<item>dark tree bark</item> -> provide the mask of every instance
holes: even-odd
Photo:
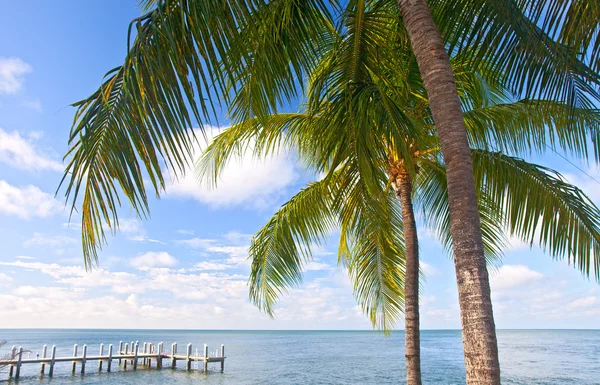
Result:
[[[421,385],[420,342],[419,297],[419,261],[417,229],[414,214],[412,200],[412,183],[409,174],[396,177],[395,183],[395,191],[400,200],[402,209],[402,216],[406,253],[406,267],[404,288],[405,296],[405,347],[406,373],[407,385]]]
[[[467,383],[471,385],[478,384],[500,384],[500,373],[496,335],[492,307],[489,280],[484,257],[471,155],[459,99],[448,55],[444,47],[443,41],[425,0],[397,0],[419,67],[429,99],[430,105],[446,164],[452,241],[461,315],[463,341]]]

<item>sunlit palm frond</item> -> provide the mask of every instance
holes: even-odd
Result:
[[[322,242],[327,235],[333,230],[336,222],[331,207],[331,199],[336,193],[336,175],[334,174],[328,178],[310,184],[284,204],[262,229],[254,235],[249,252],[249,258],[252,262],[249,281],[251,301],[260,309],[273,316],[275,303],[279,296],[290,288],[295,287],[302,282],[302,275],[303,269],[311,258],[311,246]]]
[[[447,251],[451,251],[452,241],[450,227],[450,214],[448,202],[446,172],[444,166],[436,160],[423,159],[420,163],[420,171],[415,183],[417,190],[414,201],[421,210],[426,225],[432,228],[439,238]],[[492,267],[498,264],[508,244],[505,233],[503,214],[487,195],[482,194],[480,189],[478,201],[484,252],[488,266]]]
[[[593,275],[600,283],[600,210],[580,189],[566,182],[556,171],[499,153],[480,150],[473,150],[473,159],[476,183],[504,214],[506,225],[510,234],[518,237],[530,244],[538,244],[555,258],[566,259],[587,276]]]
[[[344,202],[339,211],[341,224],[342,242],[347,250],[343,253],[350,278],[353,284],[355,297],[374,326],[385,332],[391,331],[403,312],[404,302],[404,289],[405,259],[404,240],[402,229],[401,212],[398,201],[392,193],[383,189],[376,196],[359,178],[343,197]]]
[[[521,97],[547,99],[562,101],[574,107],[585,108],[593,107],[593,100],[599,100],[600,78],[597,69],[598,58],[593,56],[592,52],[597,52],[597,43],[581,33],[589,30],[597,36],[598,20],[588,20],[583,29],[574,28],[573,15],[584,9],[594,8],[597,15],[597,6],[588,6],[592,1],[567,1],[549,2],[541,0],[529,0],[517,2],[509,0],[494,1],[474,0],[455,1],[447,0],[434,0],[429,2],[438,26],[449,45],[451,52],[461,52],[463,48],[479,47],[473,56],[473,64],[477,65],[479,60],[493,60],[495,73],[501,74],[511,85],[513,92]],[[569,14],[570,23],[565,24],[565,14]]]
[[[262,118],[271,113],[276,112],[278,107],[298,97],[304,85],[304,78],[310,73],[322,56],[335,41],[337,34],[334,24],[334,17],[331,11],[338,9],[335,1],[329,2],[318,0],[299,1],[293,0],[268,1],[254,14],[249,24],[240,26],[243,38],[242,45],[247,51],[240,51],[235,69],[236,79],[229,85],[235,94],[229,107],[230,118],[235,122],[241,122],[255,117]],[[327,6],[332,2],[333,8]]]
[[[557,149],[579,156],[587,157],[590,151],[589,146],[593,147],[592,151],[597,161],[600,162],[600,144],[598,140],[600,136],[600,110],[594,109],[573,108],[566,104],[552,101],[538,100],[521,100],[513,103],[501,103],[471,110],[464,112],[465,122],[471,143],[474,147],[496,149],[500,151],[522,154],[534,151],[542,153],[550,148]]]
[[[195,124],[214,115],[214,94],[218,89],[225,90],[226,81],[233,74],[219,71],[226,54],[239,38],[238,23],[253,12],[258,0],[231,2],[230,6],[224,8],[221,1],[207,0],[200,5],[189,1],[159,2],[154,9],[131,23],[130,30],[134,27],[137,33],[123,64],[108,73],[102,86],[89,97],[75,104],[77,111],[69,139],[68,165],[61,184],[66,186],[66,197],[74,210],[79,204],[78,198],[82,197],[82,238],[86,267],[91,267],[97,260],[97,250],[102,246],[105,236],[103,226],[107,225],[114,231],[118,225],[117,211],[124,195],[138,216],[146,216],[149,210],[144,177],[148,178],[156,195],[164,188],[163,168],[165,163],[176,176],[181,174],[190,156],[194,138],[190,129]]]

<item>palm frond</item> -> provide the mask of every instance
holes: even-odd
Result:
[[[510,233],[531,244],[537,243],[555,258],[564,259],[571,263],[587,276],[593,275],[600,283],[600,210],[578,187],[568,184],[556,171],[499,153],[480,150],[473,150],[473,160],[476,183],[495,204],[498,210],[504,212],[506,225]]]
[[[331,198],[336,192],[335,174],[330,177],[310,184],[284,204],[262,229],[254,235],[249,251],[249,257],[252,261],[249,281],[250,291],[250,300],[260,309],[273,316],[276,302],[279,296],[302,282],[302,270],[311,257],[310,246],[316,244],[320,244],[333,229],[335,225],[335,218],[331,210]]]
[[[340,212],[340,219],[342,231],[347,248],[343,256],[354,288],[354,294],[361,307],[375,327],[387,333],[393,329],[396,322],[403,314],[404,302],[405,250],[400,207],[398,201],[393,194],[382,189],[378,195],[374,195],[361,181],[357,181],[344,197],[345,202]]]
[[[430,4],[437,24],[449,45],[450,53],[462,52],[464,48],[479,47],[472,57],[475,67],[480,60],[492,60],[497,74],[502,74],[512,87],[513,92],[521,97],[557,100],[579,108],[592,108],[594,100],[599,100],[600,78],[597,69],[598,59],[591,54],[597,51],[597,43],[582,35],[584,30],[597,36],[598,20],[588,20],[581,31],[574,27],[573,15],[587,9],[594,8],[597,15],[597,7],[587,7],[588,1],[565,1],[549,2],[541,0],[526,0],[517,2],[510,0],[489,1],[479,0],[453,1],[447,0],[432,0]],[[565,14],[569,14],[570,22],[565,24]]]
[[[101,87],[89,97],[73,105],[78,108],[69,139],[70,149],[66,156],[69,160],[61,185],[66,187],[65,196],[75,210],[82,195],[82,238],[85,264],[88,269],[97,262],[97,251],[105,242],[104,224],[114,231],[118,225],[117,211],[123,194],[138,216],[145,217],[149,212],[147,192],[143,179],[147,176],[155,194],[159,195],[164,186],[163,170],[164,163],[176,175],[181,175],[188,161],[194,140],[191,130],[195,121],[200,122],[214,116],[214,96],[217,91],[226,91],[226,79],[233,79],[233,73],[220,71],[222,63],[239,40],[238,24],[250,15],[259,4],[259,0],[231,2],[226,8],[219,0],[208,0],[200,3],[183,1],[147,2],[148,6],[157,6],[148,13],[132,22],[129,28],[135,27],[137,32],[134,42],[128,49],[124,64],[108,72]]]
[[[420,209],[427,225],[434,229],[445,248],[450,253],[452,242],[450,227],[450,215],[447,192],[447,184],[445,168],[438,160],[422,159],[420,163],[420,172],[416,178],[415,188],[418,192],[415,197],[415,202]],[[482,237],[487,265],[493,267],[498,265],[508,244],[505,232],[503,214],[488,196],[478,190],[478,200]]]
[[[588,157],[591,143],[596,161],[600,162],[600,113],[599,109],[574,108],[564,103],[542,100],[521,100],[513,103],[501,103],[474,109],[464,112],[465,122],[472,146],[482,148],[494,148],[500,151],[518,154],[525,154],[534,151],[541,153],[550,148],[559,149],[577,156]]]

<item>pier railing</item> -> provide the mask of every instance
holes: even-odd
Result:
[[[207,343],[205,343],[202,356],[196,349],[196,354],[192,354],[192,343],[188,344],[184,353],[179,355],[177,343],[173,343],[170,352],[164,350],[162,342],[157,345],[145,341],[140,349],[140,341],[123,344],[121,340],[115,353],[112,344],[108,345],[107,354],[105,354],[104,344],[100,344],[99,355],[88,355],[88,345],[82,345],[81,355],[78,355],[79,346],[75,343],[72,356],[62,357],[56,357],[56,346],[52,346],[48,356],[48,348],[45,344],[42,349],[42,355],[35,358],[24,357],[24,351],[22,347],[17,348],[13,345],[9,360],[0,360],[0,366],[7,365],[9,378],[19,379],[21,372],[21,366],[31,364],[40,364],[40,372],[43,376],[48,365],[48,376],[53,377],[55,365],[62,362],[70,362],[72,366],[72,374],[76,374],[78,363],[80,372],[84,376],[89,361],[97,361],[98,372],[102,372],[103,364],[106,363],[105,370],[110,373],[115,360],[125,371],[128,366],[135,371],[140,365],[150,369],[154,361],[155,369],[163,369],[163,360],[168,360],[170,368],[175,369],[178,361],[185,361],[186,371],[199,370],[198,363],[202,362],[202,368],[205,373],[208,369],[208,363],[220,363],[221,371],[224,371],[225,353],[225,348],[222,344],[219,351],[210,356]]]

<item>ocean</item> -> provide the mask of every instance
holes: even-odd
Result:
[[[44,344],[57,345],[57,356],[71,356],[74,343],[88,345],[88,355],[97,354],[100,343],[118,345],[119,341],[135,341],[164,342],[165,348],[170,349],[171,343],[177,342],[181,353],[189,342],[201,351],[205,342],[212,352],[225,343],[226,353],[225,372],[221,373],[219,364],[211,364],[208,374],[185,371],[183,361],[178,364],[179,370],[164,369],[160,370],[139,368],[136,373],[129,368],[124,372],[114,361],[112,373],[97,373],[97,362],[88,362],[85,376],[70,374],[70,363],[56,363],[54,379],[40,377],[38,364],[23,365],[20,384],[129,384],[133,385],[176,384],[329,384],[399,384],[405,381],[404,358],[404,335],[401,330],[389,336],[367,331],[238,331],[142,330],[18,330],[0,329],[0,339],[9,341],[2,353],[6,353],[11,345],[22,346],[34,357]],[[600,330],[498,330],[498,336],[503,384],[551,385],[562,384],[600,384]],[[423,383],[428,384],[465,384],[464,368],[460,330],[426,330],[421,333]],[[0,383],[7,383],[7,374],[4,370],[0,375]]]

